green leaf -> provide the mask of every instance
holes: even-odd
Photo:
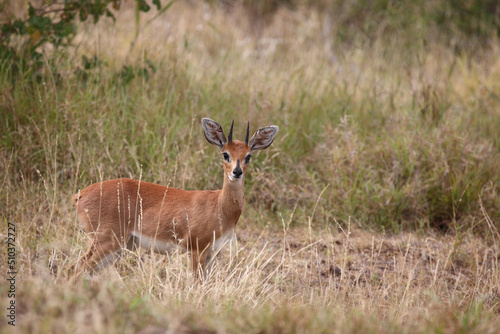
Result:
[[[161,10],[161,4],[160,0],[153,0],[153,4],[156,5],[157,9],[157,10]]]
[[[22,21],[18,19],[19,20],[17,20],[13,23],[13,27],[18,30],[21,31],[26,31],[26,26],[25,22]]]
[[[138,10],[144,12],[148,12],[150,10],[150,6],[147,4],[145,0],[136,0]]]
[[[29,17],[31,17],[35,16],[36,12],[35,8],[34,8],[31,3],[32,2],[28,3],[29,8],[28,13]]]
[[[108,17],[112,19],[115,24],[116,20],[116,19],[113,13],[108,9],[106,9],[106,17]]]

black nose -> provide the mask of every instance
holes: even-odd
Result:
[[[243,173],[242,169],[238,166],[233,170],[233,175],[237,178],[241,177],[241,176]]]

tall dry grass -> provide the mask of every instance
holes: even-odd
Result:
[[[202,332],[494,332],[499,325],[499,289],[500,143],[498,39],[493,35],[482,36],[479,44],[471,36],[424,22],[427,17],[417,16],[419,23],[405,30],[400,17],[381,10],[360,17],[356,1],[346,3],[347,9],[301,6],[293,10],[279,7],[271,20],[256,23],[240,8],[178,1],[162,17],[142,16],[137,30],[133,24],[134,8],[123,7],[114,26],[106,21],[82,27],[75,48],[57,56],[53,67],[48,66],[38,82],[29,75],[12,80],[7,63],[2,63],[0,79],[0,181],[1,220],[16,223],[18,330],[25,332],[137,332],[143,330]],[[227,126],[234,117],[236,138],[242,138],[246,119],[253,128],[278,123],[281,132],[272,147],[255,157],[248,172],[245,211],[237,227],[238,243],[224,252],[208,280],[197,284],[190,271],[187,257],[177,254],[163,256],[127,251],[119,263],[102,272],[95,281],[73,281],[68,274],[70,266],[85,249],[86,236],[79,227],[69,200],[74,192],[103,178],[132,177],[188,189],[214,189],[221,186],[221,161],[202,136],[199,120],[206,115]],[[8,287],[2,281],[0,292],[4,306]],[[2,331],[13,330],[1,321]]]

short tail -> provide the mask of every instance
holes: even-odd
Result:
[[[73,198],[71,200],[74,205],[76,205],[79,200],[81,199],[81,195],[79,191],[78,193],[71,197]]]

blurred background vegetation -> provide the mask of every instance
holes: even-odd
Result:
[[[485,222],[488,215],[500,227],[500,71],[498,35],[500,31],[500,3],[494,0],[330,1],[265,1],[229,0],[197,2],[84,0],[66,1],[1,1],[0,72],[0,153],[3,185],[0,200],[6,218],[34,215],[43,220],[52,219],[58,211],[63,218],[70,194],[101,178],[132,177],[192,189],[220,188],[222,180],[218,155],[204,142],[199,121],[206,115],[227,126],[233,117],[240,132],[248,119],[253,128],[270,124],[280,125],[280,136],[271,149],[255,159],[247,180],[247,221],[280,226],[280,216],[294,213],[293,226],[341,226],[351,219],[359,226],[380,231],[422,230],[431,227],[444,232],[472,230],[486,237],[494,232]],[[25,197],[33,193],[32,203]]]

